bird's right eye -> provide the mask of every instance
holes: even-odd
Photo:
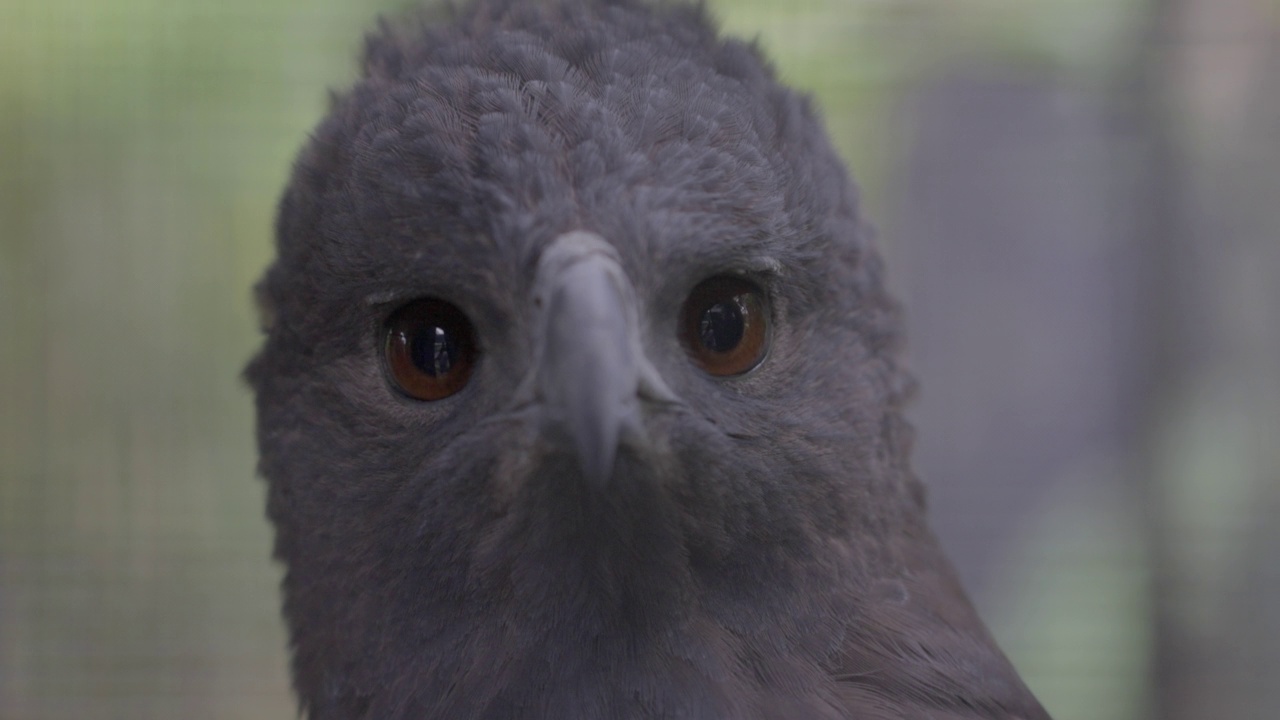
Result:
[[[424,401],[440,400],[456,393],[464,387],[469,379],[477,354],[474,330],[466,316],[455,306],[442,300],[428,298],[411,302],[396,310],[386,321],[384,353],[386,369],[393,383],[407,396]]]

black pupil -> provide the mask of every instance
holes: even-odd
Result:
[[[445,328],[438,325],[428,324],[417,331],[410,339],[410,350],[414,366],[423,372],[434,377],[447,375],[458,361],[460,353],[459,345],[452,334]]]
[[[702,312],[698,326],[698,337],[703,346],[712,352],[725,353],[735,349],[742,339],[745,331],[744,315],[745,311],[742,296],[735,296],[727,301],[715,303]]]

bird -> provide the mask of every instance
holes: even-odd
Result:
[[[811,98],[784,85],[757,43],[725,37],[703,4],[673,0],[474,0],[444,13],[410,12],[367,33],[358,80],[338,94],[300,152],[277,209],[275,257],[255,289],[265,339],[244,373],[255,395],[259,472],[266,482],[299,713],[314,720],[530,719],[941,720],[1049,718],[980,620],[926,521],[926,492],[909,464],[914,432],[903,413],[917,386],[905,365],[902,319],[857,190]]]

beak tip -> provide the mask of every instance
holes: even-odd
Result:
[[[574,434],[579,468],[586,484],[595,489],[603,489],[608,486],[615,473],[619,450],[623,445],[632,446],[643,445],[646,435],[635,404],[629,402],[623,407],[615,407],[615,412],[602,414],[607,420],[590,428],[579,427]],[[597,420],[601,419],[601,415],[596,415]]]
[[[616,458],[616,452],[610,451],[602,455],[590,456],[582,456],[580,463],[585,482],[591,487],[597,489],[603,489],[608,486],[613,475],[613,471]]]

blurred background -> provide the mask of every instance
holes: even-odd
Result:
[[[908,315],[911,362],[923,386],[912,416],[920,432],[915,465],[931,489],[932,519],[993,631],[1057,720],[1260,719],[1280,718],[1280,368],[1280,2],[1273,0],[721,0],[711,4],[730,32],[759,37],[786,80],[815,94],[859,183]],[[271,257],[272,213],[294,153],[325,108],[327,89],[351,82],[361,35],[379,13],[407,6],[405,0],[4,0],[0,5],[0,719],[284,718],[294,715],[261,482],[255,478],[250,394],[237,375],[259,341],[249,288]]]

